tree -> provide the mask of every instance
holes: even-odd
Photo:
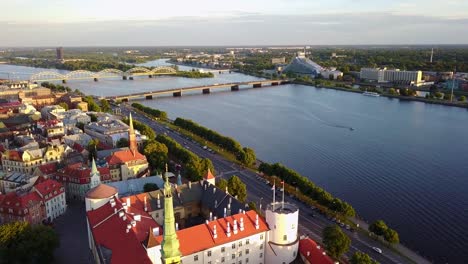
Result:
[[[26,222],[12,222],[14,223],[5,224],[0,226],[0,263],[51,263],[53,260],[53,252],[59,245],[59,239],[55,231],[50,227],[42,225],[36,225],[32,226]]]
[[[323,231],[323,242],[328,253],[330,255],[335,258],[339,259],[342,255],[348,251],[350,246],[351,242],[350,238],[345,234],[344,235],[343,231],[336,225],[326,227]]]
[[[437,91],[438,92],[433,93],[433,94],[437,99],[441,99],[443,96],[443,94],[442,93]]]
[[[463,95],[459,97],[458,100],[458,101],[463,102],[467,101],[466,100],[466,96],[463,96]]]
[[[230,194],[234,196],[237,196],[237,199],[242,202],[245,202],[247,197],[247,193],[246,186],[238,176],[234,175],[230,177],[230,179],[228,181],[228,189]]]
[[[101,110],[105,112],[111,112],[112,110],[112,109],[109,103],[106,99],[103,99],[100,101],[101,105]]]
[[[389,242],[390,243],[394,244],[399,243],[399,237],[398,233],[394,230],[390,228],[389,228],[385,231],[384,236],[385,240]]]
[[[84,128],[85,124],[81,122],[77,122],[76,124],[76,128],[77,127],[82,130],[84,131]]]
[[[350,261],[351,263],[352,264],[375,264],[379,263],[369,257],[370,256],[362,252],[357,251],[357,252],[354,253]]]
[[[147,158],[150,165],[153,169],[159,170],[163,170],[168,159],[168,147],[164,144],[154,140],[151,140],[146,143],[144,148],[143,149],[143,153]]]
[[[369,226],[369,231],[373,232],[374,233],[379,236],[384,235],[385,231],[389,228],[388,227],[383,220],[378,220],[374,222]]]
[[[153,183],[146,183],[146,185],[145,183],[143,187],[144,191],[145,192],[149,192],[159,190],[159,188],[157,184]]]
[[[96,159],[97,157],[97,147],[99,144],[99,140],[97,139],[92,139],[88,144],[87,149],[89,153],[88,158],[90,159],[88,160]]]
[[[225,179],[221,179],[216,182],[216,186],[220,189],[224,191],[228,185],[228,183]]]
[[[256,156],[254,150],[250,148],[244,147],[242,152],[240,152],[240,161],[244,164],[248,166],[255,164],[256,158]]]
[[[397,91],[393,88],[390,88],[388,92],[390,95],[398,95]]]
[[[444,97],[443,95],[444,100],[451,100],[452,97],[451,93],[444,93]]]
[[[122,138],[118,140],[116,144],[118,148],[130,147],[129,146],[129,142],[127,138]]]
[[[92,122],[97,122],[98,119],[96,115],[92,114],[90,114],[91,123]]]
[[[69,107],[67,103],[63,102],[62,102],[58,104],[66,110],[69,110]]]

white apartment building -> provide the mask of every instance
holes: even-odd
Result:
[[[413,85],[417,85],[423,82],[422,79],[422,71],[401,71],[398,69],[389,70],[385,68],[381,69],[382,68],[362,68],[360,74],[360,79],[366,80],[375,81],[379,83],[388,82],[392,82],[401,83],[401,82]]]

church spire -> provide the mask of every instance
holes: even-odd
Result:
[[[129,146],[131,153],[132,151],[133,156],[135,156],[137,151],[138,151],[137,146],[135,131],[133,125],[133,121],[131,112],[130,111],[129,118],[129,133],[128,131],[129,138]]]
[[[162,245],[162,261],[164,264],[175,263],[181,263],[181,253],[179,249],[179,240],[178,240],[175,228],[175,221],[173,204],[172,191],[171,186],[169,182],[168,177],[166,177],[164,187],[164,221],[163,232],[164,230]],[[167,163],[166,165],[166,176],[167,174]]]
[[[91,179],[90,180],[90,188],[93,188],[101,184],[100,173],[97,169],[97,168],[94,157],[93,156],[91,170],[90,175]]]

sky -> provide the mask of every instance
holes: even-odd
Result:
[[[468,0],[268,0],[236,0],[232,1],[216,0],[178,1],[138,0],[0,0],[0,42],[0,46],[131,46],[246,45],[345,45],[368,44],[468,44]]]

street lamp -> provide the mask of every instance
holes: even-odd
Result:
[[[259,210],[262,211],[262,203],[263,197],[260,198],[259,206]]]

